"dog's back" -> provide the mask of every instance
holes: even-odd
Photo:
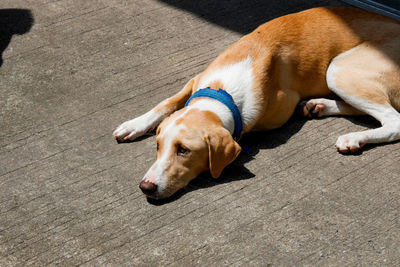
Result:
[[[264,72],[269,85],[276,87],[282,85],[300,93],[301,99],[330,94],[325,78],[327,69],[332,59],[338,55],[364,42],[368,42],[373,45],[392,44],[387,52],[390,57],[400,65],[400,22],[378,14],[359,9],[339,7],[325,7],[312,9],[278,18],[261,25],[251,33],[245,36],[222,53],[209,67],[210,71],[220,66],[241,61],[249,56],[255,60],[254,66],[260,66],[259,72]],[[285,76],[277,75],[285,68]],[[271,81],[271,77],[279,80]]]

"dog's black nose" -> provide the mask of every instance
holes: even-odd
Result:
[[[144,193],[148,195],[150,195],[156,191],[157,189],[157,185],[152,182],[147,180],[143,180],[140,184],[139,187],[142,191]]]

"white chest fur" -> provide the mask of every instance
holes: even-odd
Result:
[[[254,76],[252,66],[253,61],[250,56],[245,59],[234,64],[230,64],[215,70],[200,79],[198,89],[206,88],[214,82],[218,82],[222,83],[223,87],[222,89],[226,90],[233,98],[240,111],[242,118],[244,127],[247,125],[252,124],[258,117],[260,109],[255,97],[254,90]]]

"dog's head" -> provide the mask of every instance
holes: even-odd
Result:
[[[162,122],[157,130],[157,152],[156,160],[145,175],[140,184],[141,190],[148,196],[154,198],[165,198],[170,196],[180,189],[184,187],[202,172],[209,170],[214,178],[218,178],[224,168],[236,158],[241,150],[240,146],[235,142],[229,132],[224,128],[218,116],[211,112],[188,107],[176,112]]]

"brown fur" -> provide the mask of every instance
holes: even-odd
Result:
[[[256,79],[254,87],[256,94],[264,103],[264,107],[261,118],[253,125],[248,125],[243,131],[260,130],[278,128],[288,120],[300,99],[305,98],[329,96],[331,93],[326,84],[326,71],[331,60],[338,55],[364,42],[386,43],[388,39],[400,35],[399,23],[393,20],[380,15],[361,10],[337,7],[335,8],[318,8],[278,18],[262,25],[250,34],[245,36],[222,53],[203,73],[199,75],[198,79],[219,67],[241,61],[249,56],[254,60],[253,67]],[[398,40],[391,45],[399,44]],[[370,29],[375,29],[372,35]]]
[[[343,67],[336,75],[340,75],[339,84],[350,95],[360,99],[365,99],[375,104],[392,105],[399,110],[400,104],[400,53],[399,49],[400,37],[400,23],[380,15],[357,9],[333,8],[317,8],[278,18],[262,25],[253,32],[245,36],[227,49],[214,60],[205,71],[190,80],[178,94],[160,103],[154,110],[166,117],[183,106],[188,99],[198,88],[201,78],[224,66],[242,61],[248,57],[252,59],[252,69],[254,77],[253,91],[262,108],[260,115],[251,125],[244,125],[243,132],[277,128],[284,124],[293,113],[300,98],[325,97],[331,94],[326,82],[326,72],[331,61],[340,54],[356,47],[357,52],[348,57],[336,58],[334,64]],[[218,177],[225,166],[232,162],[240,152],[240,147],[232,138],[216,114],[206,111],[192,110],[175,122],[179,124],[184,124],[189,131],[184,130],[175,137],[173,148],[181,144],[186,145],[193,153],[185,157],[178,157],[175,149],[171,153],[167,169],[168,187],[159,197],[165,197],[183,187],[202,171],[210,170],[213,177]],[[182,113],[185,109],[176,112],[162,122],[157,131],[157,141],[160,145],[158,157],[163,150],[164,126]],[[225,88],[219,80],[207,85],[213,89]],[[364,80],[353,83],[352,77],[366,75]],[[382,75],[369,77],[368,73],[378,73]],[[349,105],[348,110],[353,110]]]

